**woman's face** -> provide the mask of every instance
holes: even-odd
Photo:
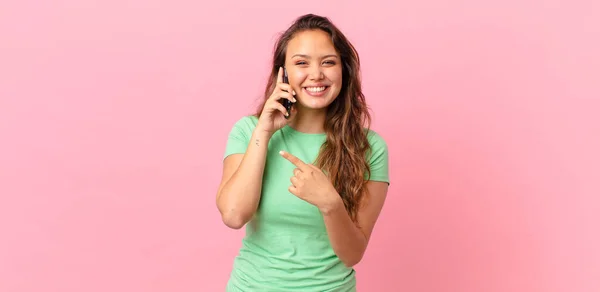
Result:
[[[297,106],[310,109],[323,109],[330,105],[338,95],[341,89],[342,83],[342,66],[340,57],[335,48],[328,33],[320,30],[311,30],[298,33],[289,41],[286,53],[286,67],[290,84],[296,93]]]

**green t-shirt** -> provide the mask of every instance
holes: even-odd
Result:
[[[255,216],[245,225],[246,233],[239,253],[235,259],[227,286],[228,292],[241,291],[245,292],[296,291],[308,292],[315,291],[356,291],[355,269],[346,267],[335,254],[330,243],[322,216],[317,207],[289,193],[290,179],[293,174],[294,165],[279,155],[280,150],[287,151],[307,163],[313,163],[317,158],[321,145],[325,142],[326,134],[310,134],[298,132],[288,125],[273,134],[269,142],[264,173],[261,200]],[[225,157],[232,154],[245,153],[258,120],[256,116],[246,116],[236,122],[229,135],[225,153]],[[370,180],[389,182],[387,145],[381,136],[372,131],[367,135],[372,148],[370,157],[371,173]]]

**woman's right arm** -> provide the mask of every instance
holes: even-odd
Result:
[[[289,84],[283,83],[283,72],[281,67],[278,73],[275,89],[265,104],[257,125],[253,132],[246,150],[244,154],[232,154],[224,159],[223,173],[222,178],[217,194],[217,205],[224,223],[231,228],[238,229],[245,225],[253,216],[258,207],[262,189],[262,181],[266,159],[269,140],[274,132],[289,123],[295,115],[296,110],[293,106],[290,118],[285,118],[288,110],[278,101],[283,98],[295,103],[294,92]]]
[[[222,217],[224,224],[233,229],[238,229],[244,226],[252,217],[256,211],[259,203],[262,189],[262,181],[267,151],[268,142],[270,138],[270,133],[257,129],[254,130],[245,154],[233,154],[224,159],[223,173],[221,183],[217,195],[217,205]]]

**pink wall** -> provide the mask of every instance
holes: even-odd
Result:
[[[243,232],[230,230],[221,223],[214,201],[227,134],[235,120],[252,110],[265,82],[266,70],[275,35],[300,14],[312,12],[330,16],[357,46],[362,58],[365,91],[374,113],[374,128],[386,138],[390,146],[392,184],[388,200],[364,260],[358,267],[359,291],[600,291],[600,156],[600,56],[599,1],[413,1],[354,4],[344,1],[242,1],[238,3],[191,1],[3,1],[0,10],[0,292],[141,291],[222,291]]]

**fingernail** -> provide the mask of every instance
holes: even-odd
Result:
[[[279,154],[282,155],[284,154],[284,151],[279,151]]]
[[[295,90],[292,90],[293,95],[296,95]]]

